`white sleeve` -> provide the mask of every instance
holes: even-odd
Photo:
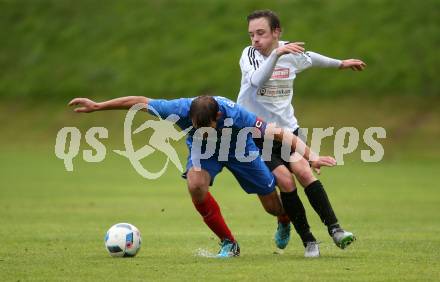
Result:
[[[256,49],[248,47],[243,52],[242,56],[240,60],[240,66],[242,73],[244,79],[250,82],[251,85],[255,87],[260,87],[269,80],[272,74],[277,61],[278,57],[275,49],[260,66],[257,60],[256,62],[253,51]]]
[[[253,86],[260,87],[266,82],[269,80],[273,72],[275,66],[278,59],[278,57],[276,53],[276,50],[273,50],[272,52],[263,63],[261,66],[254,71],[250,78],[250,81]]]
[[[335,59],[328,57],[322,55],[311,51],[306,52],[306,54],[311,58],[312,62],[312,66],[316,67],[331,68],[337,68],[341,65],[342,61],[337,59]]]
[[[283,56],[288,56],[288,57],[292,64],[295,70],[295,73],[298,73],[302,71],[311,67],[312,65],[312,61],[311,57],[304,53],[297,53],[293,54],[287,54]]]

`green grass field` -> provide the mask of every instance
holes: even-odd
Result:
[[[99,165],[80,165],[74,173],[63,172],[62,164],[49,152],[2,152],[2,160],[9,164],[2,168],[1,210],[2,226],[1,230],[0,269],[4,280],[130,280],[199,280],[203,279],[218,280],[359,280],[438,280],[440,276],[440,240],[438,236],[440,229],[438,186],[432,176],[439,172],[440,165],[434,162],[393,162],[372,165],[354,164],[325,171],[322,177],[341,221],[347,229],[354,231],[359,239],[353,246],[343,252],[334,246],[318,218],[307,204],[312,227],[321,241],[322,258],[314,260],[303,259],[303,249],[297,237],[293,239],[284,255],[274,255],[272,238],[276,221],[264,212],[255,196],[249,196],[242,192],[228,172],[220,176],[212,190],[223,209],[223,213],[241,245],[243,255],[237,259],[221,260],[195,256],[198,249],[217,252],[217,241],[194,211],[183,182],[176,171],[157,181],[145,181],[133,172],[128,163],[115,157]],[[103,245],[103,238],[107,228],[116,222],[131,222],[141,229],[144,245],[135,259],[118,259],[109,257]]]
[[[225,172],[218,177],[212,190],[230,227],[239,241],[242,249],[242,257],[226,260],[221,260],[197,256],[197,252],[202,250],[214,253],[218,250],[217,240],[204,224],[192,205],[183,180],[173,166],[165,176],[157,180],[145,180],[136,173],[127,160],[112,153],[100,164],[86,163],[80,158],[74,160],[74,172],[65,172],[62,161],[56,158],[53,151],[56,132],[63,126],[75,125],[84,130],[92,125],[101,124],[120,131],[122,120],[110,120],[111,112],[73,117],[63,106],[48,113],[49,105],[42,105],[32,111],[3,106],[1,118],[4,134],[15,132],[18,142],[3,138],[0,153],[0,223],[0,281],[55,280],[141,280],[145,281],[164,280],[267,280],[271,281],[294,280],[397,281],[406,280],[435,281],[440,279],[440,195],[438,182],[435,177],[440,170],[437,144],[439,115],[434,111],[415,132],[422,134],[400,142],[396,139],[408,136],[399,131],[397,120],[408,120],[408,111],[395,109],[391,119],[382,119],[390,136],[385,142],[386,156],[382,163],[368,164],[357,161],[358,151],[342,166],[324,170],[321,178],[343,226],[357,235],[358,241],[343,252],[335,246],[301,191],[314,233],[321,241],[321,259],[305,260],[299,238],[294,236],[284,255],[275,255],[272,238],[275,228],[275,219],[265,213],[256,197],[245,194],[229,173]],[[143,241],[142,248],[137,257],[130,259],[111,258],[105,250],[103,241],[106,230],[116,222],[129,222],[141,229]],[[340,102],[350,110],[339,112],[335,118],[342,124],[350,125],[354,110],[360,122],[363,114],[374,109],[380,112],[391,102],[383,102],[376,105],[365,101],[360,108],[353,101]],[[304,118],[305,124],[326,126],[323,119],[314,118],[318,112],[327,117],[327,102],[300,101],[304,110],[310,103],[316,106]],[[415,139],[427,141],[422,154],[418,154]],[[122,143],[116,140],[106,142],[108,149],[120,149]],[[161,163],[162,158],[148,159],[148,165]],[[19,114],[22,121],[11,122],[12,113]],[[414,113],[425,105],[412,103]],[[19,133],[18,128],[28,128],[31,134]],[[363,126],[377,121],[365,120]],[[182,159],[186,152],[180,149]],[[124,115],[119,113],[114,115],[118,118]]]
[[[406,0],[405,5],[397,0],[371,0],[359,2],[355,0],[297,0],[293,1],[235,0],[210,1],[194,0],[171,1],[165,0],[92,1],[88,0],[65,1],[53,0],[28,1],[24,0],[2,0],[0,4],[0,26],[9,32],[0,32],[0,96],[13,100],[18,97],[54,100],[67,98],[82,92],[93,97],[114,97],[124,95],[183,96],[190,97],[201,92],[209,91],[221,96],[234,98],[239,89],[240,78],[239,59],[242,51],[250,42],[247,32],[246,16],[253,10],[267,8],[279,13],[283,28],[282,39],[290,41],[305,41],[306,49],[339,59],[362,58],[371,70],[360,74],[345,71],[317,70],[304,72],[294,87],[300,93],[336,97],[353,93],[380,96],[385,94],[427,96],[440,96],[437,67],[440,63],[440,55],[433,46],[439,46],[438,13],[440,6],[439,0],[424,0],[422,6],[418,0]]]
[[[0,281],[118,281],[122,280],[159,281],[306,281],[440,281],[440,186],[436,177],[440,170],[440,81],[437,77],[440,62],[438,13],[440,1],[355,0],[237,1],[173,1],[161,0],[139,1],[42,0],[36,1],[2,0],[0,7],[0,63]],[[346,165],[323,170],[322,179],[342,226],[358,235],[358,242],[343,251],[336,247],[301,191],[313,231],[321,242],[321,258],[312,260],[305,259],[299,238],[295,234],[284,255],[274,255],[273,235],[276,225],[275,219],[264,212],[257,198],[244,193],[227,171],[218,177],[212,190],[232,231],[240,244],[242,252],[239,258],[220,260],[197,255],[218,252],[218,242],[195,210],[178,171],[173,166],[159,180],[146,180],[137,174],[126,159],[112,153],[110,149],[123,149],[122,128],[124,113],[107,112],[78,116],[64,106],[70,99],[77,96],[113,98],[128,95],[147,95],[154,98],[190,97],[206,92],[235,99],[240,85],[239,56],[250,40],[246,27],[246,15],[254,9],[274,9],[281,17],[284,41],[306,41],[306,48],[336,58],[361,58],[369,66],[363,73],[329,70],[312,70],[304,72],[295,84],[295,113],[304,128],[356,126],[361,132],[372,125],[386,128],[387,138],[380,141],[385,149],[385,158],[379,163],[363,163],[359,161],[364,144],[346,158]],[[109,226],[119,222],[130,222],[142,231],[143,245],[137,257],[130,259],[111,258],[104,247],[104,236]],[[74,159],[74,172],[66,172],[62,161],[54,155],[55,138],[59,129],[66,126],[77,126],[83,134],[80,155]],[[91,126],[103,126],[109,129],[109,139],[103,141],[109,152],[102,163],[86,163],[81,157],[83,149],[90,149],[84,141],[84,134]],[[156,152],[142,163],[149,169],[159,168],[165,158]],[[323,141],[323,153],[332,154],[333,138]],[[136,145],[145,144],[146,135],[139,134],[135,140]],[[181,161],[185,159],[186,149],[178,142]]]

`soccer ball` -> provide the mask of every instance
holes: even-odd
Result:
[[[141,245],[141,237],[140,232],[134,225],[127,223],[119,223],[112,226],[107,232],[105,238],[105,246],[111,256],[116,257],[133,257],[137,254],[140,249]]]

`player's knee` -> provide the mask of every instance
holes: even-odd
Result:
[[[311,183],[316,180],[316,179],[311,170],[309,167],[302,167],[302,168],[294,170],[294,174],[303,187],[306,187]]]
[[[209,188],[209,184],[206,180],[201,177],[199,177],[196,175],[190,175],[189,173],[187,180],[188,190],[194,200],[202,200],[207,192]]]
[[[193,181],[188,181],[188,189],[191,194],[195,193],[199,193],[207,189],[207,186],[205,182],[204,184],[204,181],[195,180]]]
[[[293,178],[291,174],[289,173],[284,173],[276,175],[276,179],[278,187],[279,187],[282,192],[291,192],[295,190],[296,188],[296,186]]]

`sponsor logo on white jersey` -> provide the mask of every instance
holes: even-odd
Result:
[[[289,68],[275,68],[272,74],[271,79],[284,79],[289,78]]]

